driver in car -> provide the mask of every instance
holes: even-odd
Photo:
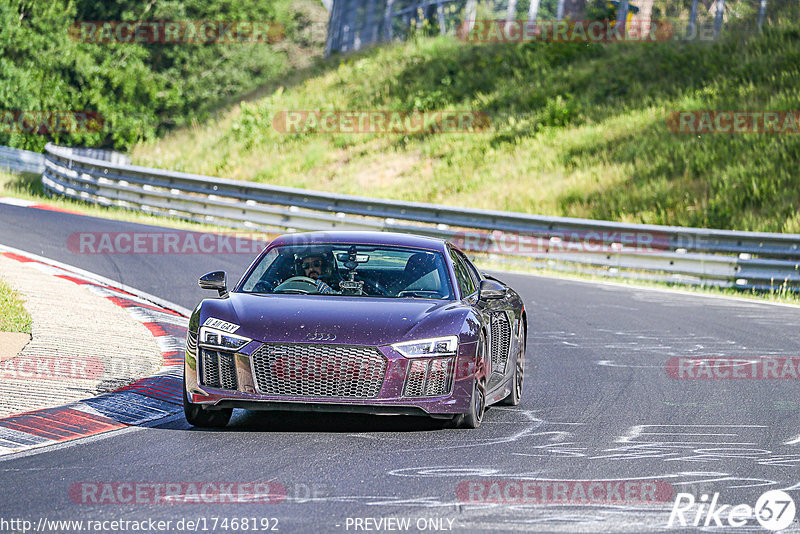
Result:
[[[306,277],[313,279],[316,283],[317,288],[319,293],[325,294],[334,292],[331,287],[321,279],[325,262],[324,257],[319,255],[310,255],[302,258],[301,265]]]

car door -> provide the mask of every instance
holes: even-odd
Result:
[[[515,333],[520,331],[521,319],[521,308],[516,301],[514,291],[509,291],[505,298],[485,302],[485,309],[489,317],[487,323],[490,327],[490,336],[492,340],[490,351],[492,359],[492,374],[488,384],[490,388],[500,383],[514,372],[514,363],[511,358],[519,349]],[[472,262],[462,253],[458,251],[459,255],[470,274],[477,282],[478,287],[484,278]]]
[[[490,391],[502,382],[511,367],[508,362],[511,351],[513,325],[515,324],[515,315],[508,298],[479,301],[478,293],[482,277],[474,266],[462,252],[451,248],[451,254],[460,290],[463,283],[465,288],[461,293],[469,295],[468,300],[484,318],[485,322],[489,328],[487,352],[489,356],[487,362],[488,368],[487,390]]]

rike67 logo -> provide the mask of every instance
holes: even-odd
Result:
[[[710,499],[708,494],[703,494],[698,501],[691,493],[678,493],[675,500],[668,522],[667,527],[684,527],[688,526],[701,527],[743,527],[747,525],[750,518],[754,517],[763,528],[773,531],[779,531],[785,529],[791,525],[795,518],[796,510],[795,502],[789,494],[780,490],[771,490],[761,495],[756,502],[754,507],[747,504],[730,505],[719,503],[719,493],[714,493]]]

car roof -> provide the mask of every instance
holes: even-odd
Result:
[[[442,239],[412,234],[374,231],[320,231],[318,232],[306,232],[287,234],[282,235],[273,240],[270,246],[283,245],[335,244],[339,243],[347,244],[401,246],[408,247],[429,249],[446,252],[446,242]]]

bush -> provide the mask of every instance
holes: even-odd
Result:
[[[77,21],[167,21],[190,20],[233,21],[275,21],[287,29],[289,39],[306,37],[300,34],[304,21],[286,0],[167,0],[143,3],[139,0],[122,0],[115,2],[98,2],[94,0],[7,0],[0,5],[0,69],[4,74],[0,82],[0,110],[66,111],[71,110],[96,112],[104,118],[104,129],[95,132],[45,135],[0,132],[0,144],[40,151],[47,141],[74,145],[103,146],[124,149],[141,140],[150,139],[171,128],[203,120],[228,101],[286,73],[289,67],[285,47],[260,43],[230,44],[97,44],[81,42],[69,35],[70,26]],[[307,53],[318,55],[321,51],[320,42],[315,42]]]

